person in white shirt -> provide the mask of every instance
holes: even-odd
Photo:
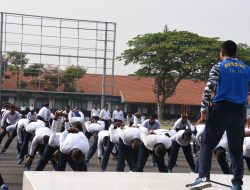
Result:
[[[138,159],[135,172],[143,172],[143,168],[144,168],[149,155],[149,154],[153,154],[159,170],[159,172],[167,172],[168,170],[167,166],[166,166],[164,157],[167,151],[171,146],[172,145],[172,141],[169,137],[165,135],[161,135],[153,134],[145,135],[143,132],[141,136],[142,142],[139,149]]]
[[[40,156],[42,156],[45,148],[48,143],[49,139],[49,137],[51,134],[52,133],[50,129],[46,127],[41,127],[43,128],[39,128],[35,131],[35,135],[31,143],[29,154],[28,158],[27,159],[25,165],[25,170],[28,171],[29,171],[34,158],[37,151],[39,152]]]
[[[199,142],[196,137],[192,134],[191,129],[185,129],[187,130],[181,129],[183,130],[179,130],[175,135],[170,138],[172,140],[172,144],[170,153],[168,161],[168,172],[171,173],[172,173],[172,169],[173,169],[176,163],[178,155],[179,149],[182,147],[185,157],[192,171],[195,172],[195,164],[192,153],[190,142],[193,141],[193,142],[198,144],[199,146]]]
[[[134,121],[134,114],[133,116],[131,112],[127,112],[127,124],[129,127],[133,125]]]
[[[31,108],[29,113],[27,115],[27,119],[30,121],[36,121],[37,117],[37,113],[35,112],[34,108]]]
[[[20,105],[20,113],[22,118],[25,118],[28,110],[25,104],[24,103],[21,107]]]
[[[80,123],[82,126],[84,122],[84,115],[77,107],[75,108],[68,113],[68,119],[71,126],[75,127],[77,123]]]
[[[130,127],[122,125],[117,129],[119,135],[118,154],[118,158],[117,162],[116,171],[123,172],[125,167],[125,160],[127,161],[130,171],[133,171],[135,168],[138,156],[138,152],[141,140],[140,141],[141,135],[141,133],[148,133],[148,131],[146,128],[142,127],[138,128],[134,127]]]
[[[93,108],[91,112],[91,118],[97,118],[95,119],[99,120],[100,113],[100,109],[97,107],[98,106],[94,104]]]
[[[133,126],[138,127],[138,125],[142,125],[144,122],[144,118],[140,112],[138,112],[134,114],[133,119]]]
[[[67,130],[65,130],[60,136],[60,140],[59,138],[60,144],[60,154],[57,169],[55,170],[60,171],[65,171],[66,166],[67,162],[68,162],[71,167],[74,171],[87,171],[87,166],[85,163],[84,159],[84,155],[88,152],[89,148],[89,144],[88,140],[84,134],[85,133],[81,132],[76,128],[71,127]]]
[[[243,146],[243,157],[245,160],[246,161],[249,172],[250,172],[250,115],[248,115],[247,118],[245,126],[245,134]]]
[[[104,153],[107,149],[108,142],[109,136],[109,131],[107,130],[102,130],[104,131],[100,131],[98,134],[98,139],[97,148],[98,152],[97,150],[98,160],[99,166],[101,165],[101,161],[103,157]]]
[[[36,166],[35,171],[43,171],[49,160],[51,160],[52,165],[55,170],[57,168],[57,164],[54,160],[53,158],[54,154],[58,149],[59,151],[59,146],[60,144],[59,139],[62,132],[57,132],[57,129],[61,124],[60,116],[63,117],[63,112],[58,111],[55,113],[55,117],[52,122],[51,129],[51,134],[49,138],[48,144],[46,146],[42,156],[41,157]],[[64,120],[65,130],[68,130],[70,127],[68,120]]]
[[[250,172],[250,130],[249,126],[245,128],[245,134],[243,146],[243,154],[244,158],[246,161],[249,172]]]
[[[102,170],[100,171],[106,171],[106,170],[108,163],[110,155],[110,154],[114,148],[116,148],[115,146],[119,144],[119,134],[117,130],[117,128],[123,125],[123,123],[119,122],[115,122],[117,123],[112,123],[109,128],[109,136],[107,146],[106,152],[105,150],[102,160],[100,169]]]
[[[49,108],[49,105],[50,104],[46,103],[44,105],[39,111],[37,115],[37,120],[40,120],[46,123],[44,124],[48,127],[49,127],[49,123],[51,116],[51,112]]]
[[[144,127],[148,129],[150,133],[153,133],[153,130],[160,129],[160,123],[156,118],[155,114],[150,114],[149,119],[147,119],[142,123],[142,127]]]
[[[8,133],[8,138],[3,147],[0,153],[1,154],[5,153],[11,143],[16,136],[17,135],[17,131],[16,129],[18,121],[21,119],[21,114],[16,111],[16,107],[15,106],[11,106],[10,109],[10,111],[6,111],[3,115],[3,117],[1,121],[1,125],[0,140],[0,145],[5,135]]]
[[[153,134],[161,135],[165,135],[169,137],[170,137],[174,136],[177,132],[176,131],[171,129],[172,130],[166,129],[157,129],[153,131]]]
[[[34,133],[37,129],[42,127],[46,127],[46,125],[44,121],[40,119],[37,118],[37,121],[31,122],[27,125],[24,125],[25,129],[24,135],[24,139],[22,143],[19,157],[18,164],[21,164],[23,162],[25,154],[27,153],[28,146],[29,142],[32,137]],[[50,116],[51,118],[51,114],[50,112]]]
[[[59,112],[62,114],[60,115],[62,115],[61,118],[61,123],[62,123],[60,131],[61,131],[61,132],[65,130],[64,127],[64,125],[65,121],[69,121],[69,114],[71,111],[71,109],[69,105],[66,105],[64,110]],[[83,117],[84,119],[84,114]],[[73,123],[72,126],[74,125]]]
[[[84,161],[88,164],[90,159],[92,158],[95,153],[97,148],[98,138],[98,133],[103,130],[105,129],[105,125],[104,121],[97,120],[97,119],[98,118],[94,117],[89,121],[85,122],[86,131],[85,134],[88,139],[90,139],[92,135],[94,139],[89,149],[89,151],[87,155],[86,161]]]
[[[220,166],[223,173],[226,174],[231,174],[231,171],[228,163],[226,155],[228,151],[229,152],[228,146],[228,142],[227,135],[226,131],[225,131],[220,141],[214,150],[215,151],[213,151]]]
[[[112,122],[124,122],[124,114],[122,110],[121,110],[119,105],[117,105],[116,108],[117,109],[113,111],[112,118]]]
[[[181,116],[182,117],[178,119],[175,123],[172,129],[176,130],[178,132],[180,130],[187,129],[191,129],[192,127],[192,125],[188,119],[187,115],[186,114],[182,114]]]
[[[110,119],[111,121],[110,115],[110,111],[108,109],[108,104],[105,104],[104,107],[100,112],[100,120],[104,121],[105,123],[105,130],[109,130],[108,129],[110,125]]]
[[[29,123],[30,122],[29,119],[25,118],[22,118],[18,121],[17,126],[17,137],[19,146],[21,146],[23,142],[24,135],[25,129],[25,125],[26,127]]]
[[[31,122],[35,122],[37,117],[37,113],[34,111],[34,107],[32,106],[30,106],[30,111],[27,115],[27,118],[21,118],[18,122],[17,126],[17,130],[18,146],[18,155],[20,152],[21,146],[23,142],[24,134],[24,133],[23,129],[27,127],[27,125]]]

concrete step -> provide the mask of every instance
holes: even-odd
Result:
[[[48,171],[38,172],[31,171],[27,172],[24,172],[23,183],[23,190],[46,190],[44,189],[53,190],[78,190],[82,189],[97,190],[161,190],[182,190],[189,189],[185,185],[193,182],[197,175],[193,173],[150,173],[146,172],[142,173],[126,172],[52,172]],[[211,174],[211,180],[225,184],[231,185],[231,181],[232,175],[215,174]],[[212,187],[206,189],[210,190],[225,190],[230,188],[220,185],[212,183]],[[244,176],[244,183],[243,190],[250,190],[250,176]]]

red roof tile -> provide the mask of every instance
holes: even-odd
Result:
[[[200,105],[203,92],[205,86],[205,82],[195,82],[191,80],[185,80],[187,79],[183,80],[179,83],[175,92],[167,101],[168,104],[177,104],[194,105]]]
[[[154,78],[139,78],[135,76],[119,76],[115,75],[114,78],[114,85],[113,96],[121,96],[125,102],[136,103],[155,103],[155,97],[153,92]],[[204,82],[196,82],[189,80],[182,80],[177,87],[175,93],[171,97],[167,99],[167,104],[175,104],[196,105],[200,105],[202,95],[205,84]],[[86,74],[85,76],[79,79],[76,83],[76,87],[78,90],[78,92],[89,94],[97,94],[101,95],[102,91],[102,75],[94,74]],[[10,79],[4,80],[4,89],[16,89],[16,75],[10,75]],[[108,75],[106,78],[106,94],[111,96],[112,76]],[[29,81],[31,77],[22,76],[22,80]],[[30,90],[32,90],[31,86],[26,87]],[[59,89],[62,90],[62,88]]]

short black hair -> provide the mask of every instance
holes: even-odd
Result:
[[[75,126],[79,131],[83,131],[83,128],[81,123],[80,122],[76,122]]]
[[[226,40],[228,41],[223,42],[221,46],[221,49],[225,55],[232,57],[235,57],[236,55],[237,47],[236,43],[230,40]]]
[[[11,104],[10,109],[16,109],[16,108],[13,104],[12,106]]]
[[[152,113],[152,114],[149,115],[149,118],[152,118],[156,119],[156,115]]]
[[[84,159],[84,154],[81,152],[82,151],[77,148],[76,148],[74,149],[73,149],[71,153],[71,157],[74,162],[79,163],[83,161]]]
[[[192,136],[192,131],[190,129],[186,129],[182,135],[183,140],[190,140]]]
[[[48,135],[44,135],[42,139],[43,143],[46,145],[47,145],[49,140],[49,136]]]
[[[164,144],[162,143],[160,143],[156,145],[154,149],[156,156],[161,157],[162,157],[166,154],[167,150]]]

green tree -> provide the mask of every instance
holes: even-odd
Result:
[[[159,118],[162,119],[163,112],[163,108],[166,102],[167,98],[173,94],[179,82],[183,79],[188,78],[197,81],[205,81],[208,79],[209,73],[213,65],[219,61],[219,57],[218,55],[221,42],[216,38],[203,37],[193,33],[185,31],[169,31],[166,26],[163,33],[152,33],[143,35],[139,35],[128,42],[129,49],[125,50],[118,58],[120,60],[125,60],[125,65],[132,64],[138,64],[142,67],[136,71],[135,74],[140,77],[155,77],[155,82],[153,89],[155,94]],[[250,47],[245,44],[238,44],[238,58],[241,59],[250,65]]]
[[[24,68],[23,72],[24,76],[30,76],[33,78],[30,80],[30,84],[35,88],[36,88],[40,89],[41,87],[41,83],[43,82],[41,78],[40,80],[40,77],[39,77],[42,73],[44,66],[44,64],[38,63],[34,63],[30,65],[26,68]]]
[[[34,63],[30,65],[26,68],[24,68],[24,76],[30,76],[35,77],[35,78],[39,76],[41,72],[44,67],[44,64],[38,63]]]
[[[240,43],[239,45],[238,43],[238,47],[237,56],[238,58],[243,61],[248,65],[250,65],[250,47],[249,45]]]
[[[172,31],[166,30],[165,32],[159,33],[151,33],[143,35],[139,35],[128,42],[129,49],[125,50],[118,58],[120,60],[125,60],[125,65],[132,64],[138,64],[142,67],[135,72],[139,77],[155,77],[155,82],[153,88],[155,94],[159,119],[162,119],[164,106],[168,97],[170,97],[175,91],[178,84],[182,79],[189,78],[197,80],[203,80],[208,77],[208,73],[213,65],[218,61],[218,53],[220,42],[219,44],[218,38],[213,38],[203,37],[196,34],[185,31]]]
[[[19,71],[21,70],[19,69],[23,69],[28,62],[29,60],[30,59],[26,58],[26,54],[20,52],[14,51],[10,52],[8,52],[5,58],[8,62],[9,63],[13,66],[13,68]]]
[[[54,91],[59,90],[59,88],[63,79],[62,80],[63,73],[58,66],[48,65],[42,69],[42,74],[41,78],[43,79],[43,83],[41,83],[42,87],[40,87],[45,89],[43,90]]]
[[[76,66],[72,65],[67,67],[65,68],[67,69],[63,70],[63,76],[62,81],[64,84],[64,91],[75,91],[75,85],[74,81],[77,79],[81,78],[82,77],[86,74],[87,70],[86,69],[79,66]]]
[[[17,87],[20,87],[20,84],[23,84],[24,81],[21,81],[20,78],[20,74],[22,70],[23,70],[25,66],[28,62],[29,61],[25,54],[20,52],[14,51],[10,52],[8,52],[5,58],[6,62],[7,60],[8,67],[12,73],[12,74],[16,74],[16,79],[17,77],[16,83]],[[24,87],[23,85],[22,87]]]

